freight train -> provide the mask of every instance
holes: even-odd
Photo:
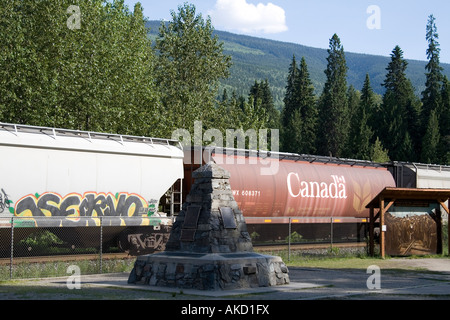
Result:
[[[280,241],[284,243],[289,235],[295,234],[293,241],[312,242],[358,242],[365,241],[367,236],[369,211],[365,206],[386,187],[419,188],[450,188],[450,166],[445,166],[400,162],[380,163],[358,160],[309,155],[216,148],[202,148],[201,151],[193,149],[186,154],[185,163],[199,163],[199,159],[203,156],[203,162],[214,161],[231,173],[230,182],[234,196],[246,218],[249,231],[255,242],[259,243]],[[188,178],[196,166],[192,165],[185,172],[185,189],[188,190],[192,181]]]
[[[83,246],[94,246],[98,239],[92,236],[92,231],[102,227],[102,240],[104,244],[117,243],[122,250],[134,254],[150,253],[164,249],[173,221],[192,185],[192,172],[207,162],[214,161],[231,173],[230,183],[234,196],[244,215],[254,242],[261,243],[273,239],[283,241],[288,234],[296,234],[301,241],[364,241],[367,234],[368,211],[365,207],[384,187],[450,188],[450,167],[395,162],[382,164],[365,161],[308,155],[216,148],[184,148],[175,140],[140,137],[0,123],[0,239],[8,239],[12,225],[22,231],[15,233],[14,241],[18,242],[37,229],[49,230],[68,244],[81,240]],[[10,243],[3,240],[0,244],[0,251],[8,251]]]

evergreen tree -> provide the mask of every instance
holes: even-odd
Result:
[[[265,113],[268,117],[268,121],[266,125],[267,128],[276,129],[280,127],[280,113],[275,107],[273,98],[268,81],[267,79],[261,82],[255,81],[254,85],[250,89],[249,98],[252,102],[256,109],[257,105],[265,110]]]
[[[348,69],[346,63],[344,51],[338,36],[335,33],[330,41],[330,48],[328,49],[327,68],[325,72],[327,79],[325,85],[319,104],[319,122],[318,143],[317,148],[319,153],[323,155],[332,155],[337,157],[342,156],[347,144],[350,126],[347,93],[347,82],[346,78]]]
[[[348,111],[350,119],[350,122],[354,114],[358,112],[360,101],[361,94],[358,90],[357,91],[353,85],[349,85],[347,93],[348,105]]]
[[[438,152],[441,159],[441,163],[445,164],[450,165],[450,103],[450,83],[447,77],[445,75],[444,77],[441,94],[442,98],[441,110],[439,119],[440,137],[441,135],[440,142]]]
[[[282,121],[282,126],[286,126],[288,120],[293,113],[297,106],[297,88],[296,84],[298,80],[299,76],[299,69],[297,65],[296,57],[294,55],[291,63],[289,69],[287,80],[286,91],[285,96],[283,101],[284,103]]]
[[[297,64],[295,55],[294,55],[291,63],[289,69],[287,80],[286,91],[284,99],[284,106],[282,110],[281,121],[281,141],[282,149],[286,152],[298,152],[297,148],[291,145],[291,133],[288,127],[293,118],[294,113],[297,108],[298,93],[297,82],[299,71]]]
[[[374,95],[370,83],[369,75],[367,74],[361,94],[351,118],[351,125],[349,141],[349,156],[357,159],[370,160],[372,149],[372,140],[373,132],[369,124],[369,119],[371,110],[374,104]],[[355,93],[348,95],[351,97]]]
[[[284,142],[283,149],[284,152],[297,153],[301,154],[304,153],[312,153],[310,152],[303,152],[302,147],[305,141],[303,134],[302,128],[303,124],[303,121],[300,110],[296,109],[298,110],[294,110],[287,122],[287,125],[283,128],[282,132],[285,132],[285,137],[286,141]]]
[[[427,125],[427,129],[423,141],[422,154],[421,161],[424,163],[429,163],[436,164],[439,162],[438,153],[439,142],[440,138],[439,129],[439,123],[437,114],[436,110],[432,110],[430,114],[429,120]]]
[[[310,154],[314,154],[316,151],[315,143],[318,112],[317,110],[314,92],[314,88],[311,81],[305,58],[303,56],[300,64],[300,68],[297,67],[295,56],[294,55],[289,71],[284,102],[282,126],[281,130],[282,134],[283,150],[287,152]]]
[[[414,94],[414,91],[410,81],[406,76],[407,61],[403,59],[403,51],[396,45],[391,55],[391,61],[386,69],[388,72],[383,85],[386,89],[380,111],[382,116],[380,125],[377,128],[376,134],[389,151],[390,158],[397,161],[417,161],[418,147],[419,136],[417,128],[418,126],[417,122],[420,106]]]
[[[360,130],[356,128],[358,128],[360,123],[359,119],[356,119],[357,113],[358,113],[360,97],[360,93],[355,89],[353,85],[350,85],[347,92],[348,107],[349,121],[350,121],[349,134],[345,151],[342,156],[348,158],[355,158],[355,153],[356,155],[357,150],[352,150],[357,146],[354,146],[355,131]]]
[[[441,109],[439,113],[440,115],[440,123],[441,135],[443,136],[450,135],[450,82],[446,76],[444,76],[443,81],[441,93],[442,100]]]
[[[448,127],[448,123],[441,122],[440,118],[447,117],[442,114],[443,108],[443,98],[442,83],[444,79],[442,73],[443,69],[440,65],[440,52],[437,29],[434,16],[430,14],[426,29],[426,39],[428,43],[427,55],[428,61],[426,68],[426,80],[425,89],[422,93],[422,99],[423,107],[421,116],[422,122],[422,126],[421,131],[423,136],[422,147],[422,161],[437,163],[442,156],[442,149],[434,145],[437,141],[441,140],[445,143],[444,135],[440,138],[441,134],[438,121],[444,126]],[[437,126],[431,129],[430,125]],[[437,133],[439,136],[436,135],[436,130],[440,130]]]
[[[375,142],[374,143],[371,151],[371,155],[370,160],[374,162],[375,162],[383,163],[391,161],[388,155],[388,150],[385,150],[382,145],[380,139],[377,137]]]
[[[263,96],[261,83],[256,80],[255,80],[253,85],[250,88],[249,93],[249,97],[248,95],[249,100],[252,99],[252,103],[255,105],[258,104],[262,104]],[[256,101],[259,100],[259,102]]]
[[[224,102],[228,102],[229,98],[228,97],[228,93],[226,88],[224,88],[223,91],[221,101]]]
[[[443,69],[440,65],[440,50],[438,40],[439,36],[438,35],[434,16],[430,14],[426,29],[426,39],[429,45],[427,51],[428,62],[426,66],[427,73],[426,74],[426,87],[422,94],[422,99],[423,107],[422,111],[423,127],[422,132],[425,133],[427,129],[427,125],[429,124],[429,120],[432,110],[440,111],[440,106],[442,101],[441,90],[443,77],[442,72]]]
[[[368,122],[367,124],[370,129],[375,132],[374,128],[379,123],[375,120],[379,113],[379,104],[377,101],[378,97],[374,92],[372,88],[369,74],[366,74],[366,76],[363,87],[361,92],[360,103],[360,108],[366,112],[368,118]],[[371,139],[371,142],[375,142],[375,139]]]
[[[302,122],[301,127],[302,137],[302,141],[298,153],[315,154],[316,150],[315,144],[317,131],[318,113],[315,95],[314,94],[314,87],[311,80],[305,58],[302,56],[298,81],[295,83],[298,90],[298,105]]]

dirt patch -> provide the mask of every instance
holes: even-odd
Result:
[[[432,258],[420,259],[408,259],[394,258],[389,260],[388,264],[393,268],[404,269],[422,269],[428,271],[450,273],[450,259],[439,258],[439,259]]]

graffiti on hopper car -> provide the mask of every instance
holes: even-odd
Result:
[[[47,192],[43,194],[32,194],[22,197],[16,204],[14,208],[14,215],[21,218],[31,218],[30,223],[35,226],[99,226],[102,217],[102,225],[120,226],[137,225],[158,225],[162,221],[157,217],[153,217],[157,210],[155,201],[151,200],[147,203],[145,199],[138,195],[123,192],[114,194],[108,193],[87,192],[82,195],[77,193],[72,193],[62,196],[59,193]],[[40,218],[52,218],[50,219],[38,219]]]
[[[113,193],[104,193],[88,192],[83,195],[76,193],[69,194],[64,197],[56,193],[48,192],[41,195],[28,195],[17,201],[15,208],[15,215],[23,217],[89,217],[120,216],[129,217],[147,215],[149,210],[147,202],[140,196],[135,194],[123,193],[111,194]]]
[[[12,201],[8,199],[8,195],[7,194],[3,188],[1,188],[0,197],[0,213],[3,213],[5,209],[10,209],[10,204],[11,206]]]

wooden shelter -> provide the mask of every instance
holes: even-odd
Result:
[[[429,206],[431,204],[436,204],[437,212],[437,221],[438,228],[441,228],[441,215],[440,208],[442,207],[447,214],[449,214],[449,209],[446,203],[450,198],[450,189],[419,189],[397,188],[388,187],[379,193],[366,207],[370,209],[370,218],[369,235],[370,239],[369,248],[370,255],[374,256],[374,237],[375,221],[380,218],[380,249],[381,257],[385,259],[386,251],[386,225],[385,221],[386,215],[390,208],[397,204],[404,206],[419,207]],[[375,209],[379,209],[377,213],[375,213]],[[449,254],[450,252],[450,240],[449,242]],[[450,230],[450,222],[449,224],[449,232]]]

